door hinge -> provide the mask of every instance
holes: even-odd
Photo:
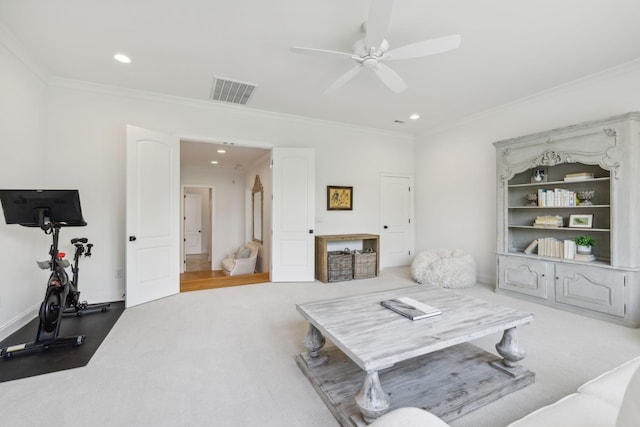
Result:
[[[411,187],[408,187],[408,191],[411,192]]]
[[[409,249],[408,254],[409,255],[411,255],[411,251]]]
[[[411,219],[409,217],[408,222],[409,223],[411,223]]]

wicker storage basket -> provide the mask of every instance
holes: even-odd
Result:
[[[355,251],[353,255],[353,279],[359,279],[376,277],[377,273],[376,262],[377,264],[377,257],[374,251]]]
[[[353,257],[351,251],[328,251],[328,281],[330,282],[350,280],[353,278]]]

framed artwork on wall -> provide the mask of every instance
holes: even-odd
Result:
[[[327,186],[327,210],[353,210],[353,187],[339,186]]]

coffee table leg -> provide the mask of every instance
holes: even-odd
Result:
[[[503,358],[502,363],[509,368],[516,368],[519,366],[518,362],[524,358],[526,354],[526,352],[520,348],[517,332],[515,327],[504,330],[502,340],[496,345],[496,349]]]
[[[304,339],[303,343],[305,347],[308,351],[309,356],[313,358],[317,358],[321,349],[324,345],[326,341],[324,336],[322,334],[314,325],[310,323],[307,333]]]
[[[390,405],[388,396],[386,394],[382,389],[377,371],[367,372],[362,388],[356,395],[355,400],[362,414],[363,418],[367,424],[372,422],[387,411]]]

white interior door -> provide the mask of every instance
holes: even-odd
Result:
[[[179,181],[179,138],[128,125],[127,126],[127,139],[126,242],[126,306],[129,307],[174,294],[179,293],[180,246],[179,225],[180,196]]]
[[[271,282],[309,281],[314,281],[314,249],[315,175],[315,151],[311,148],[274,148],[272,152],[273,167],[272,236],[272,257]]]
[[[184,221],[185,255],[202,254],[202,198],[200,194],[186,193],[184,200]]]
[[[413,248],[413,238],[411,176],[382,175],[382,190],[381,200],[382,210],[381,261],[381,267],[401,266],[410,264]]]

